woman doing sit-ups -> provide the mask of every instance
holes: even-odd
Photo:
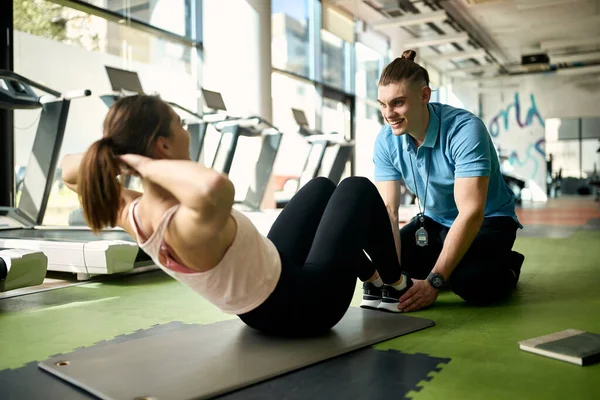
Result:
[[[85,153],[66,156],[62,161],[63,179],[66,185],[79,194],[85,219],[95,233],[106,227],[120,227],[133,236],[141,248],[168,274],[206,299],[225,313],[235,314],[250,327],[272,334],[303,336],[323,333],[338,323],[348,309],[359,277],[364,283],[363,307],[398,312],[398,299],[413,283],[401,272],[389,217],[382,199],[374,185],[368,179],[355,177],[345,179],[337,187],[328,179],[316,178],[301,188],[279,215],[266,237],[262,236],[246,216],[232,207],[234,200],[234,186],[226,176],[189,159],[189,134],[184,128],[179,117],[169,105],[156,96],[137,95],[120,99],[110,109],[104,122],[103,138],[93,143]],[[141,177],[143,193],[124,188],[117,177],[126,171]]]

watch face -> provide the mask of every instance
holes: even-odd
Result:
[[[438,276],[434,276],[432,279],[432,283],[435,288],[443,286],[444,282],[442,278]]]

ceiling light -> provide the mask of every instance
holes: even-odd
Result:
[[[487,52],[483,49],[479,49],[477,50],[467,51],[442,54],[436,55],[432,57],[427,57],[428,61],[433,62],[444,61],[461,60],[465,59],[483,57],[487,55]]]
[[[589,61],[600,60],[600,52],[595,52],[591,53],[583,53],[575,54],[550,56],[550,60],[552,64],[563,63],[567,63],[584,62]]]
[[[440,10],[438,11],[406,15],[388,19],[379,20],[371,23],[371,26],[376,29],[379,29],[393,27],[404,27],[423,24],[433,22],[441,22],[449,18],[444,10]]]
[[[544,50],[559,49],[573,47],[577,47],[589,45],[593,45],[600,44],[600,37],[589,37],[576,40],[558,40],[542,41],[540,44],[541,49]]]
[[[481,72],[496,71],[500,68],[496,65],[479,65],[481,66],[477,66],[458,68],[445,71],[450,74],[463,73],[476,73]]]
[[[460,34],[447,35],[431,37],[419,38],[420,39],[409,40],[404,43],[404,48],[415,48],[441,45],[451,43],[465,42],[470,39],[468,33],[458,33]]]

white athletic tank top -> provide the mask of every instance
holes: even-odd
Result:
[[[164,241],[164,235],[169,222],[180,205],[175,205],[166,212],[160,224],[150,237],[143,242],[141,235],[147,237],[141,230],[137,212],[138,198],[131,203],[129,211],[130,222],[135,232],[139,247],[148,254],[159,267],[172,277],[202,296],[222,311],[229,314],[242,314],[253,310],[265,301],[274,290],[279,280],[281,272],[281,261],[275,245],[267,238],[260,234],[249,219],[239,211],[232,209],[231,213],[237,224],[237,232],[232,244],[218,264],[207,272],[197,272],[182,265],[171,257],[169,247]]]

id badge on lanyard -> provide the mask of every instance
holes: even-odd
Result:
[[[424,227],[424,219],[423,215],[420,215],[420,218],[421,226],[415,233],[416,245],[420,247],[424,247],[428,245],[428,234],[425,228]]]

